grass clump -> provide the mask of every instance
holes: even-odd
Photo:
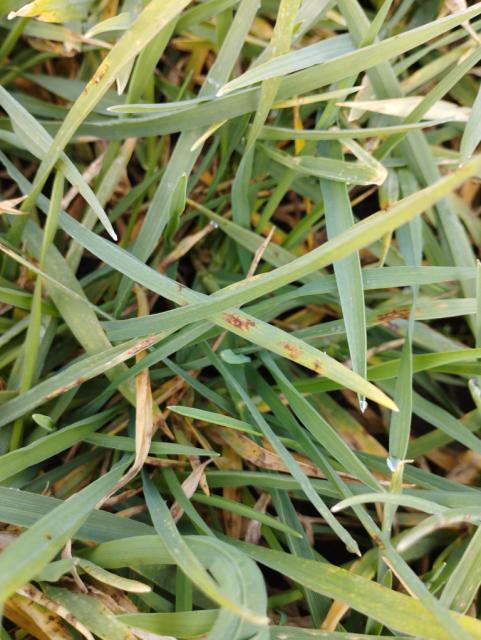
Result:
[[[396,0],[98,0],[0,0],[0,384],[0,638],[269,640],[407,638],[481,640],[478,599],[481,572],[480,500],[481,322],[479,190],[481,3]]]

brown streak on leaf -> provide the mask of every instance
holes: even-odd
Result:
[[[246,436],[229,429],[219,427],[215,430],[221,434],[224,440],[242,458],[258,467],[278,471],[289,472],[283,461],[278,454],[259,445]],[[322,478],[324,477],[320,470],[306,458],[298,454],[292,454],[306,475],[314,477]]]

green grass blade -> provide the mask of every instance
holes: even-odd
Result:
[[[474,102],[469,119],[466,126],[461,140],[460,153],[462,159],[465,160],[471,157],[477,146],[481,140],[481,127],[480,123],[481,119],[481,91],[479,91]]]
[[[178,532],[169,510],[149,477],[143,472],[143,486],[147,504],[154,526],[172,555],[175,562],[179,567],[192,582],[218,604],[239,616],[255,624],[265,624],[266,620],[253,612],[247,610],[235,603],[225,596],[211,578],[197,558],[185,544]]]
[[[297,582],[317,592],[343,602],[373,618],[398,631],[433,640],[450,640],[450,636],[440,626],[434,615],[425,608],[418,600],[390,590],[367,579],[332,565],[293,557],[285,553],[236,542],[236,547],[240,548],[257,561],[275,570],[279,570]],[[481,624],[475,619],[465,616],[456,616],[464,631],[470,633],[473,638],[481,637]]]
[[[333,266],[342,309],[353,370],[361,376],[366,378],[366,354],[367,346],[366,321],[362,277],[359,253],[353,253],[340,261],[334,262]],[[347,187],[331,180],[320,180],[325,210],[326,226],[329,240],[352,227],[354,223]],[[342,152],[339,144],[333,142],[321,147],[327,156],[342,160]],[[365,398],[359,397],[361,408],[364,406]]]
[[[115,468],[63,503],[53,511],[39,520],[29,529],[25,532],[3,552],[0,558],[0,574],[1,578],[0,599],[2,603],[20,587],[31,579],[46,566],[61,549],[66,542],[78,529],[99,502],[115,484],[128,464],[124,463]]]

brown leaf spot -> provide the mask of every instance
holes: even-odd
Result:
[[[244,318],[236,314],[230,313],[226,313],[228,314],[224,314],[224,319],[232,326],[242,330],[247,330],[251,328],[256,326],[256,322],[247,318]]]
[[[319,360],[315,360],[313,363],[313,367],[316,372],[320,374],[323,370],[323,366],[321,362]]]
[[[108,64],[104,62],[97,70],[92,79],[92,82],[96,84],[100,83],[100,82],[107,72],[109,68]]]
[[[386,547],[385,546],[382,540],[378,535],[374,534],[372,538],[374,543],[379,547],[382,549]]]
[[[407,319],[410,313],[408,309],[397,309],[399,310],[394,310],[379,314],[377,318],[381,322],[388,322],[392,320],[399,319]]]
[[[302,349],[296,345],[292,343],[288,342],[283,342],[282,344],[281,342],[281,346],[287,353],[289,358],[293,360],[297,360],[300,356],[302,353]]]

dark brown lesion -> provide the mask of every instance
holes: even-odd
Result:
[[[248,330],[251,328],[256,326],[256,322],[248,318],[243,317],[233,313],[228,313],[223,316],[225,321],[234,327],[243,330]]]

